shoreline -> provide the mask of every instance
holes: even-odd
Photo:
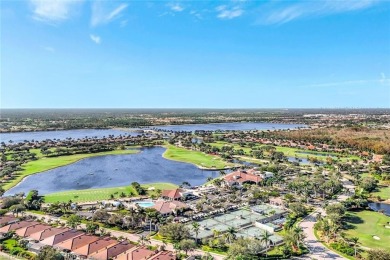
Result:
[[[43,173],[50,170],[69,165],[80,161],[89,158],[102,156],[113,155],[117,155],[136,154],[142,151],[141,150],[129,149],[127,150],[114,150],[107,153],[107,152],[92,154],[79,154],[82,155],[89,155],[91,156],[86,156],[83,158],[79,158],[74,161],[62,165],[58,165],[42,171],[34,172],[26,174],[19,175],[14,179],[11,181],[18,181],[15,183],[5,183],[5,185],[3,185],[4,191],[4,193],[20,184],[23,181],[28,177],[36,174]],[[109,153],[114,151],[130,151],[132,152],[124,153],[120,153],[114,154],[116,153]],[[35,161],[31,161],[31,162],[35,162],[39,161],[39,159]],[[54,158],[60,158],[61,156],[57,157],[51,157]],[[19,179],[18,179],[21,175],[23,177]],[[47,160],[47,157],[43,158]],[[72,156],[73,155],[68,155],[68,156]]]
[[[178,162],[187,163],[191,164],[195,166],[199,169],[208,171],[212,171],[227,170],[231,169],[237,166],[224,167],[222,168],[216,168],[218,167],[213,168],[205,167],[192,162],[186,161],[177,160],[170,158],[167,157],[166,154],[169,148],[165,145],[162,145],[162,147],[164,147],[166,149],[162,155],[162,156],[164,159]],[[186,150],[188,149],[183,148],[181,148]],[[192,151],[192,150],[187,150],[189,151],[193,152]],[[182,147],[178,147],[176,148],[180,148]]]
[[[141,130],[151,128],[155,128],[167,126],[184,126],[199,125],[222,124],[229,124],[252,123],[279,124],[292,125],[303,125],[299,127],[310,128],[310,125],[301,123],[282,122],[264,121],[232,121],[230,122],[220,122],[212,123],[214,122],[206,123],[189,123],[187,122],[183,124],[169,124],[157,125],[153,125],[138,127],[128,127],[130,128],[122,127],[109,127],[103,128],[105,127],[97,128],[75,128],[65,129],[61,128],[57,129],[35,129],[16,131],[0,131],[0,134],[17,133],[23,133],[46,132],[64,131],[85,130],[111,130],[109,129],[116,130],[125,131],[134,130]],[[239,131],[247,131],[256,130],[263,131],[260,129],[248,129]],[[286,129],[275,129],[278,130],[288,130]],[[236,131],[234,130],[227,130],[230,131]],[[131,131],[129,132],[135,132]]]

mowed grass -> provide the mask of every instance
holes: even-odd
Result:
[[[383,199],[386,200],[390,199],[390,187],[383,187],[383,186],[378,188],[378,191],[372,192],[371,195],[374,196],[380,196],[382,200]]]
[[[99,153],[83,154],[70,155],[66,156],[52,157],[46,158],[48,157],[43,157],[39,154],[37,154],[38,160],[31,161],[23,165],[23,170],[18,173],[15,179],[11,180],[2,186],[6,190],[7,190],[18,184],[21,180],[27,176],[37,173],[49,170],[55,168],[67,165],[89,157],[108,155],[133,154],[139,152],[138,150],[115,150],[113,151],[103,152]]]
[[[207,154],[197,151],[193,151],[171,145],[166,145],[167,149],[162,156],[167,159],[195,164],[196,166],[206,168],[213,168],[220,169],[234,165],[225,161],[220,157]]]
[[[110,199],[112,194],[113,194],[115,198],[119,198],[122,192],[127,196],[125,197],[137,196],[137,194],[133,187],[129,185],[129,186],[116,187],[108,188],[90,189],[80,190],[74,190],[48,194],[44,196],[46,203],[63,202],[67,202],[70,200],[74,202],[85,202],[102,200],[106,200]],[[162,190],[167,189],[173,189],[178,187],[177,185],[169,183],[152,183],[150,184],[145,184],[140,186],[146,189],[153,187],[157,190],[158,189]]]
[[[274,146],[277,152],[283,152],[285,156],[292,157],[303,158],[307,158],[308,156],[313,157],[315,157],[320,160],[325,160],[327,156],[323,155],[326,154],[332,156],[336,156],[334,157],[340,156],[340,160],[342,161],[353,160],[351,159],[362,160],[357,156],[352,155],[350,156],[345,156],[337,153],[331,152],[320,152],[303,149],[287,147],[278,146]],[[250,151],[253,150],[259,149],[263,146],[267,146],[265,145],[257,145],[252,148],[244,147],[239,146],[241,145],[229,143],[221,141],[218,141],[213,143],[208,143],[211,145],[218,148],[221,148],[226,145],[227,146],[231,146],[235,149],[237,150],[242,149],[245,153],[246,155],[250,155]]]
[[[346,234],[350,237],[358,237],[361,245],[366,247],[373,248],[381,248],[385,249],[390,250],[390,229],[385,227],[390,220],[390,217],[378,212],[370,211],[361,211],[357,212],[348,212],[348,218],[347,223],[352,226],[350,229],[346,230]],[[381,240],[375,240],[372,236],[378,236]]]

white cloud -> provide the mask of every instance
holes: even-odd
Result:
[[[190,10],[190,15],[191,15],[197,18],[198,19],[203,19],[203,17],[201,13],[197,11],[193,10],[191,12]]]
[[[30,0],[33,11],[33,18],[40,21],[51,22],[58,22],[63,21],[67,19],[71,16],[72,12],[77,4],[81,2],[80,0]]]
[[[97,44],[100,44],[101,42],[101,38],[98,36],[91,34],[90,35],[90,39]]]
[[[180,12],[184,11],[185,8],[184,7],[177,3],[173,4],[169,4],[170,9],[175,12]]]
[[[281,24],[289,22],[297,19],[309,17],[325,16],[340,13],[349,12],[370,8],[378,2],[377,0],[346,0],[342,1],[328,0],[321,0],[319,1],[288,2],[271,2],[268,6],[264,6],[260,11],[260,15],[259,22],[267,24]]]
[[[241,7],[237,6],[230,8],[229,8],[225,5],[221,5],[217,7],[216,10],[218,12],[217,17],[221,19],[232,19],[241,16],[244,12],[244,11]]]
[[[97,1],[92,4],[92,9],[91,26],[95,26],[108,23],[115,19],[115,18],[120,17],[120,15],[128,6],[129,5],[123,3],[113,9],[107,7],[103,5],[106,3],[99,2]],[[112,10],[107,10],[110,9]]]

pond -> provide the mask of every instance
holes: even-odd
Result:
[[[127,131],[112,129],[83,129],[81,130],[71,130],[49,131],[26,132],[4,133],[0,133],[0,141],[3,142],[8,143],[10,140],[15,143],[22,142],[26,140],[29,141],[33,140],[36,141],[42,141],[48,139],[58,139],[62,140],[67,138],[71,138],[76,139],[88,137],[96,137],[101,138],[105,136],[113,135],[117,136],[122,135],[129,135],[136,136],[140,133],[135,132],[130,129]]]
[[[311,162],[306,158],[301,158],[291,157],[287,157],[287,160],[290,162],[297,162],[301,164],[310,164]]]
[[[153,127],[155,128],[170,131],[189,131],[193,132],[196,130],[214,131],[219,130],[225,131],[230,130],[273,130],[290,129],[303,128],[308,126],[301,124],[288,124],[278,123],[256,122],[238,122],[236,123],[224,123],[202,124],[175,125],[157,126]]]
[[[202,170],[194,165],[165,159],[161,156],[166,149],[162,147],[155,147],[151,148],[143,148],[139,154],[97,156],[84,159],[72,164],[47,171],[27,177],[19,184],[5,193],[5,196],[11,195],[22,192],[26,193],[33,189],[38,190],[41,195],[61,191],[95,188],[113,187],[130,185],[133,182],[138,182],[144,184],[148,183],[165,182],[173,183],[179,185],[186,181],[195,186],[206,183],[208,177],[214,178],[219,176],[219,172]]]
[[[375,211],[383,211],[385,215],[390,216],[390,204],[380,203],[369,203],[368,207]]]

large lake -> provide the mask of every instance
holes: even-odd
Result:
[[[204,184],[208,177],[216,177],[220,174],[216,171],[208,171],[202,170],[191,164],[164,159],[162,155],[166,148],[154,147],[152,148],[143,148],[139,154],[101,156],[84,159],[75,163],[30,176],[26,178],[16,186],[5,193],[5,196],[12,195],[21,192],[28,192],[34,189],[38,190],[40,194],[46,194],[60,191],[95,188],[112,187],[129,185],[133,182],[145,183],[166,182],[180,184],[187,180],[193,186]]]
[[[72,130],[50,131],[27,132],[9,133],[0,133],[0,141],[6,143],[11,140],[15,143],[22,142],[26,140],[31,141],[31,140],[40,141],[48,139],[58,139],[75,138],[73,139],[88,137],[101,137],[111,135],[117,136],[121,134],[139,135],[139,133],[133,131],[137,129],[130,129],[127,131],[123,130],[109,129],[102,130],[96,129],[85,129],[81,130]],[[242,122],[238,123],[205,124],[180,125],[156,126],[155,128],[174,131],[185,131],[206,130],[210,131],[221,130],[264,130],[287,129],[294,129],[300,127],[306,127],[305,125],[293,124],[265,123],[257,122],[259,123]]]
[[[7,143],[11,140],[15,143],[22,142],[26,140],[29,141],[33,140],[38,141],[49,139],[53,140],[54,139],[58,139],[62,140],[68,138],[78,139],[88,137],[92,138],[93,137],[99,137],[97,138],[107,137],[110,135],[120,136],[118,135],[133,135],[135,136],[140,134],[129,129],[129,131],[120,130],[112,129],[82,129],[80,130],[68,130],[48,131],[26,132],[4,133],[0,133],[0,138],[1,142]]]
[[[241,122],[237,123],[226,123],[204,124],[199,124],[177,125],[155,126],[154,128],[171,131],[187,131],[204,130],[208,131],[223,130],[223,131],[230,130],[267,130],[290,129],[295,129],[299,127],[307,127],[306,125],[298,124],[287,124],[277,123],[255,122]]]

